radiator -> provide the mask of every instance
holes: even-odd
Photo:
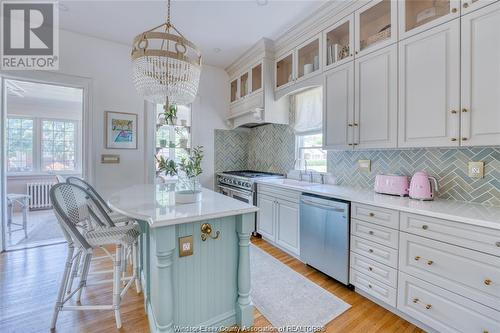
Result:
[[[56,183],[42,182],[36,183],[27,183],[27,193],[30,197],[29,202],[29,206],[30,210],[35,210],[48,209],[52,208],[52,204],[50,198],[50,189]]]

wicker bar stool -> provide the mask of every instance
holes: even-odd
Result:
[[[53,186],[50,193],[56,216],[68,243],[68,253],[62,280],[56,302],[51,325],[51,329],[55,328],[59,311],[92,310],[114,310],[117,328],[121,327],[120,303],[128,289],[137,279],[137,271],[136,267],[137,259],[137,241],[140,234],[140,230],[137,225],[112,226],[113,223],[105,210],[94,196],[83,188],[74,184],[62,183]],[[92,284],[87,284],[87,278],[89,274],[90,263],[94,250],[98,248],[102,249],[113,263],[113,276],[111,280],[99,281],[95,284],[111,282],[113,287],[112,304],[104,305],[67,305],[66,303],[76,294],[76,299],[79,303],[82,289]],[[132,274],[123,288],[121,282],[124,269],[124,250],[128,247],[134,247],[132,259],[134,268]],[[81,264],[82,267],[78,287],[69,293],[72,269]],[[115,255],[111,254],[105,246],[114,245],[116,249]]]

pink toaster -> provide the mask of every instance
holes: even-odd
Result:
[[[391,175],[377,174],[375,180],[374,191],[378,193],[385,194],[401,196],[409,196],[409,180],[407,176],[401,175]]]

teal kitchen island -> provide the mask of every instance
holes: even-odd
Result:
[[[143,287],[145,306],[151,332],[162,332],[211,330],[236,325],[243,328],[253,325],[253,306],[250,294],[250,260],[249,256],[250,236],[254,226],[255,213],[258,208],[203,188],[202,201],[191,204],[175,204],[175,192],[168,191],[165,185],[146,184],[134,186],[113,194],[108,202],[112,209],[139,221],[143,233],[140,240],[140,257],[137,264]]]

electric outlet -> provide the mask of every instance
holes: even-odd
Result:
[[[182,257],[189,256],[193,254],[193,237],[191,234],[190,236],[180,237],[179,240],[179,256]]]
[[[370,172],[371,170],[371,160],[358,160],[358,166],[360,171],[363,172]]]
[[[483,178],[484,176],[484,162],[469,162],[468,165],[468,173],[469,177],[474,178]]]

